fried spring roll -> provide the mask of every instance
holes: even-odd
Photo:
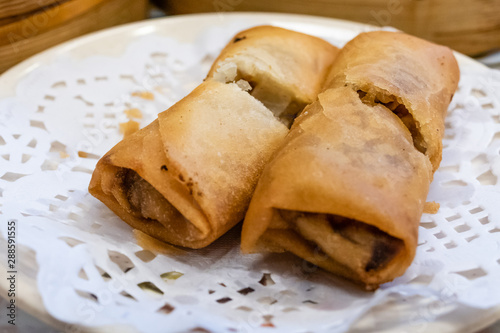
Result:
[[[415,137],[414,129],[404,117],[411,111],[414,119],[427,120],[426,128],[441,128],[447,105],[458,83],[458,68],[451,51],[418,39],[397,33],[364,33],[346,45],[333,65],[326,91],[320,94],[317,101],[306,108],[295,121],[284,143],[263,171],[243,224],[242,249],[245,253],[265,251],[278,252],[289,251],[325,269],[362,285],[371,290],[403,274],[414,258],[418,236],[418,227],[435,166],[441,155],[441,135],[431,135],[413,122],[421,134],[422,144],[429,149],[423,152]],[[436,69],[432,75],[409,72],[426,64],[427,68]],[[420,80],[430,80],[430,89]],[[409,50],[408,37],[415,44]],[[388,39],[392,40],[389,53],[385,53],[389,44]],[[424,56],[428,52],[436,56]],[[402,103],[395,107],[390,103]],[[389,58],[388,62],[381,54]]]
[[[382,31],[361,34],[345,45],[335,62],[325,83],[325,89],[333,87],[348,86],[357,91],[364,102],[371,105],[382,104],[398,115],[411,132],[415,146],[420,151],[430,158],[434,172],[439,166],[442,156],[442,139],[444,135],[444,122],[449,104],[457,87],[459,78],[459,71],[457,63],[449,48],[437,45],[412,36],[401,33]]]
[[[104,203],[122,219],[133,227],[163,241],[190,248],[201,248],[211,243],[243,218],[261,171],[288,132],[288,113],[282,118],[283,110],[296,114],[302,110],[303,104],[311,102],[315,97],[314,92],[295,98],[294,89],[286,86],[286,81],[297,82],[304,72],[316,73],[306,77],[318,92],[338,50],[323,40],[278,28],[258,27],[247,31],[246,47],[241,49],[238,43],[231,42],[224,51],[232,56],[230,61],[217,60],[204,83],[169,109],[159,114],[158,119],[143,129],[127,137],[110,150],[97,164],[88,191]],[[289,97],[288,101],[271,109],[259,99],[266,94],[264,90],[255,95],[256,87],[265,87],[269,82],[285,84],[277,92]],[[280,41],[283,34],[291,45],[295,36],[295,44],[286,49],[294,54],[286,55],[301,66],[284,69],[288,63],[280,64],[276,59],[283,57]],[[257,49],[263,44],[260,40],[275,41],[277,47],[272,50],[272,43],[265,44],[270,48],[263,53]],[[284,75],[278,79],[268,77],[267,70],[271,66]],[[250,74],[239,68],[248,62],[254,69]]]

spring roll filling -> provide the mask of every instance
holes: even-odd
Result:
[[[415,148],[422,153],[425,154],[427,150],[427,145],[422,135],[419,130],[419,125],[399,97],[381,92],[371,92],[367,89],[357,89],[358,94],[363,103],[372,106],[379,104],[384,106],[398,116],[409,131],[412,137]]]
[[[190,239],[196,239],[204,233],[191,223],[158,191],[148,182],[133,170],[125,168],[121,168],[115,175],[119,180],[113,187],[111,191],[115,199],[123,209],[127,210],[131,215],[142,220],[146,223],[159,223],[169,230],[169,232],[180,232],[190,235]]]
[[[272,112],[275,117],[289,128],[297,114],[303,110],[307,103],[301,101],[297,101],[292,93],[278,84],[270,77],[253,77],[242,72],[238,69],[236,64],[229,61],[221,63],[214,76],[214,79],[226,83],[236,83],[241,89],[246,91],[252,96],[259,101],[268,109]]]
[[[123,176],[122,187],[134,216],[157,221],[164,224],[171,218],[180,216],[179,211],[173,206],[148,182],[138,175],[134,170],[126,169],[125,175]]]
[[[343,266],[349,267],[355,270],[364,270],[365,272],[376,271],[382,269],[394,258],[401,252],[404,247],[403,241],[392,236],[375,227],[362,222],[336,215],[328,214],[308,213],[284,210],[279,210],[280,216],[299,234],[308,241],[314,242],[318,247],[332,259]]]

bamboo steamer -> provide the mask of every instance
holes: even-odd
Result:
[[[78,36],[111,26],[144,19],[146,15],[148,4],[147,0],[68,0],[64,1],[58,0],[15,0],[11,2],[16,5],[8,6],[9,0],[0,0],[0,73],[26,58],[49,47]],[[1,18],[4,8],[8,8],[13,13],[18,13],[18,16]],[[23,9],[21,4],[26,3],[25,11],[34,10],[20,15]],[[50,5],[43,7],[35,7],[31,5],[42,3]]]
[[[500,0],[352,0],[252,0],[156,0],[170,14],[182,14],[198,12],[251,11],[284,12],[325,16],[349,20],[381,26],[390,25],[409,33],[450,47],[460,52],[470,55],[476,55],[500,47]]]
[[[0,19],[4,19],[21,15],[29,13],[51,5],[54,5],[62,2],[67,0],[40,0],[36,1],[30,0],[0,0]]]

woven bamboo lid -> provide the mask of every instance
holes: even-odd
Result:
[[[148,0],[68,0],[64,1],[48,0],[15,0],[11,3],[7,0],[0,0],[0,8],[9,8],[13,12],[21,12],[22,3],[27,3],[26,12],[35,3],[49,3],[49,5],[21,15],[0,19],[0,73],[26,58],[61,42],[91,32],[116,25],[144,19],[146,16]],[[0,13],[5,13],[0,9]]]
[[[255,0],[251,1],[237,0],[154,0],[170,14],[183,14],[199,12],[250,11],[284,12],[291,13],[317,15],[345,19],[380,26],[393,26],[406,32],[450,47],[456,50],[469,55],[475,55],[500,47],[500,0],[479,1],[475,0],[368,0],[272,0]]]
[[[41,9],[48,6],[62,3],[67,0],[0,0],[0,19],[4,19],[27,14]]]

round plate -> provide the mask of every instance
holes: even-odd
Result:
[[[372,26],[338,20],[298,15],[251,13],[246,14],[232,13],[222,13],[170,17],[130,24],[94,33],[62,44],[39,54],[19,64],[0,76],[0,101],[15,97],[19,90],[19,83],[45,69],[57,65],[64,59],[70,59],[73,67],[87,59],[100,57],[117,58],[129,51],[129,47],[149,36],[170,37],[182,43],[195,44],[204,43],[200,38],[207,30],[219,28],[222,34],[224,28],[229,26],[270,24],[306,33],[327,39],[340,46],[361,32],[379,29]],[[346,325],[354,331],[399,331],[403,328],[410,332],[437,330],[443,332],[466,331],[487,326],[500,317],[499,307],[490,307],[486,309],[459,306],[450,311],[440,307],[432,316],[422,315],[408,325],[408,320],[416,310],[413,306],[417,304],[420,310],[432,310],[433,303],[427,299],[417,300],[408,295],[413,301],[406,303],[407,299],[388,300],[370,309],[367,313],[361,312],[353,319],[354,323]],[[24,245],[17,250],[20,258],[18,269],[18,288],[17,303],[25,310],[45,322],[59,329],[82,329],[86,331],[110,331],[110,326],[104,325],[92,328],[66,323],[51,316],[46,310],[39,292],[39,283],[43,283],[38,273],[36,253]],[[462,71],[484,73],[489,71],[486,67],[465,56],[455,53]],[[8,286],[5,279],[0,282],[3,296],[5,297]],[[118,327],[124,331],[136,331],[133,327]],[[0,247],[6,248],[5,240],[1,240]],[[105,147],[96,153],[101,154],[110,147]],[[308,323],[299,329],[305,330],[309,328]],[[393,315],[400,314],[400,320]],[[2,260],[1,265],[5,265],[6,260]],[[294,260],[287,257],[285,260]],[[240,328],[235,331],[244,331]]]

